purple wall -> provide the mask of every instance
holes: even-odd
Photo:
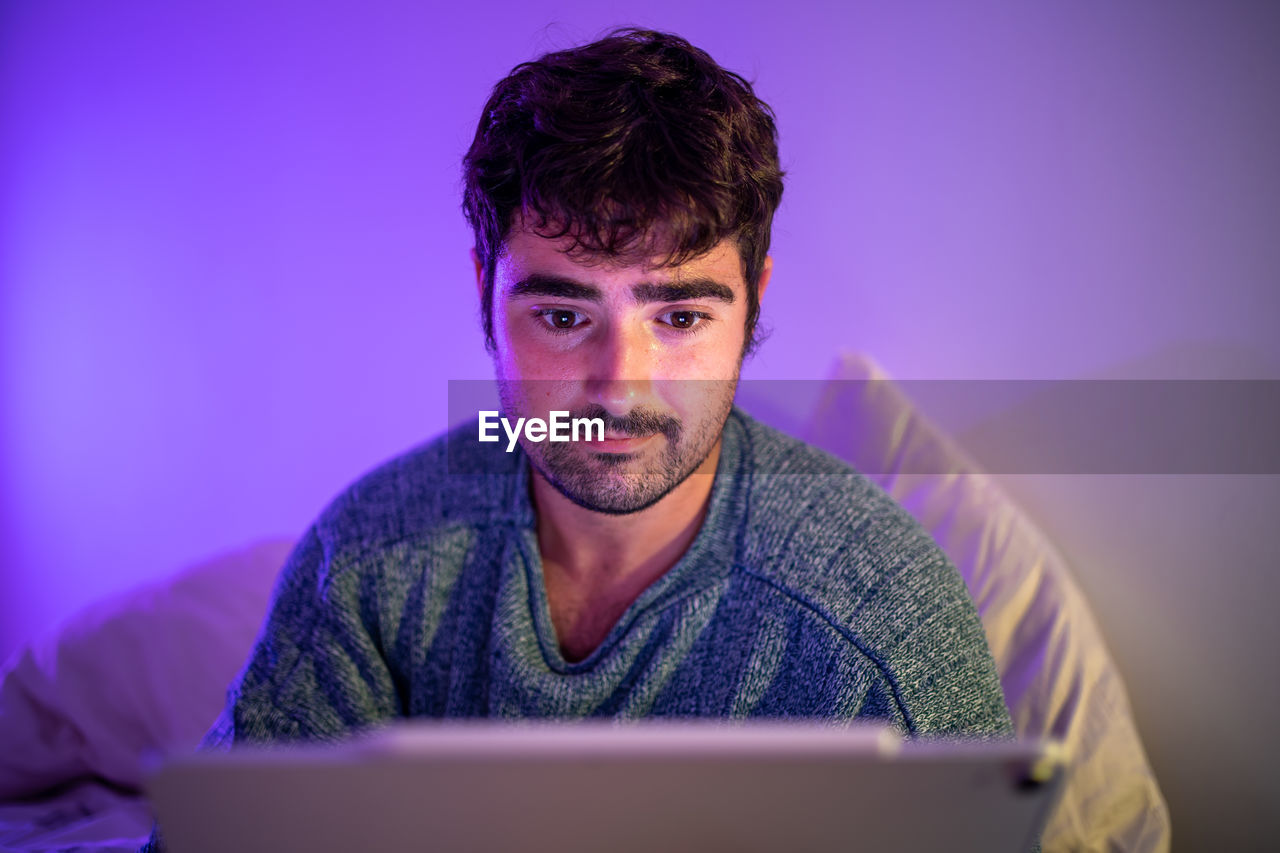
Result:
[[[1078,377],[1192,346],[1210,348],[1267,375],[1280,375],[1276,327],[1280,205],[1280,16],[1266,3],[843,4],[746,2],[720,12],[681,0],[632,3],[393,4],[270,2],[13,2],[0,10],[1,277],[0,654],[91,599],[259,536],[297,533],[345,482],[444,426],[447,379],[487,376],[459,202],[459,163],[490,85],[514,63],[627,22],[677,30],[753,80],[778,112],[789,188],[775,231],[775,274],[763,314],[775,334],[745,374],[757,378],[820,378],[840,347],[870,351],[900,377]]]

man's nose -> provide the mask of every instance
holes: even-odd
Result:
[[[611,414],[621,416],[649,402],[653,371],[651,343],[649,337],[636,329],[615,328],[599,338],[589,367],[585,391],[590,399],[602,406]]]

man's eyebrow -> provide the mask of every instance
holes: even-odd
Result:
[[[632,300],[637,303],[648,303],[652,302],[671,303],[711,299],[733,304],[736,298],[732,288],[713,279],[704,277],[687,279],[675,282],[635,284],[631,289]],[[598,302],[604,301],[602,291],[595,286],[558,276],[535,273],[522,278],[511,287],[509,294],[510,298],[541,297]]]
[[[601,291],[596,287],[562,277],[535,273],[525,277],[517,282],[510,288],[509,295],[513,298],[536,296],[565,299],[599,302],[603,300]]]
[[[653,302],[675,303],[679,302],[712,299],[731,304],[735,301],[734,291],[728,286],[709,278],[693,278],[667,283],[642,283],[632,287],[632,299],[638,303]]]

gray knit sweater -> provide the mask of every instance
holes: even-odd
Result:
[[[572,664],[561,656],[548,611],[524,454],[477,442],[474,422],[376,469],[334,501],[298,544],[277,583],[270,615],[207,745],[269,740],[329,738],[397,716],[528,718],[697,716],[731,718],[761,717],[879,718],[910,734],[1010,735],[1013,730],[979,620],[961,577],[925,531],[878,488],[840,461],[735,411],[728,420],[704,526],[680,561],[639,596],[592,655]]]
[[[878,488],[842,462],[735,411],[729,417],[705,523],[680,561],[639,596],[592,655],[573,664],[562,658],[549,616],[524,454],[477,442],[474,422],[372,471],[333,502],[297,545],[278,579],[270,614],[222,715],[204,740],[206,748],[272,740],[327,739],[398,716],[467,717],[786,717],[883,719],[907,734],[1011,736],[1012,726],[978,616],[959,574],[924,530]],[[157,830],[142,851],[157,853],[165,848]]]

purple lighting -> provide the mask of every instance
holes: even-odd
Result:
[[[339,489],[376,464],[437,433],[447,424],[449,380],[490,379],[460,198],[460,161],[491,85],[515,63],[626,23],[676,30],[749,79],[777,112],[787,187],[773,233],[774,274],[761,313],[771,335],[743,373],[751,379],[823,379],[841,349],[871,353],[898,378],[1279,378],[1280,170],[1280,16],[1271,4],[932,4],[928,6],[739,2],[732,13],[690,2],[436,4],[168,3],[145,0],[102,5],[50,0],[2,5],[0,19],[0,658],[92,600],[266,536],[296,537]],[[1173,644],[1170,613],[1201,615],[1179,642],[1205,641],[1204,660],[1242,661],[1280,641],[1276,634],[1223,640],[1225,628],[1276,596],[1275,549],[1259,534],[1253,559],[1210,566],[1159,560],[1081,561],[1105,599],[1116,588],[1160,591],[1144,630],[1126,629],[1154,660]],[[1238,511],[1226,501],[1189,517],[1204,525],[1179,535],[1212,543]],[[1168,786],[1174,814],[1200,796],[1190,781]],[[1153,689],[1134,707],[1154,714],[1179,702]],[[1204,600],[1223,588],[1249,591],[1216,608]],[[1257,672],[1240,663],[1233,682],[1257,690]],[[1169,751],[1152,760],[1160,774],[1179,764]]]

